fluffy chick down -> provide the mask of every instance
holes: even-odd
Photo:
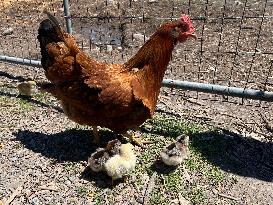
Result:
[[[20,95],[29,96],[30,96],[35,92],[36,88],[36,82],[34,81],[26,81],[28,82],[24,82],[17,85],[17,88],[20,94]]]
[[[187,158],[188,156],[189,149],[188,148],[189,141],[189,137],[185,135],[182,135],[177,138],[176,142],[171,143],[171,144],[164,148],[160,154],[162,160],[166,165],[173,166],[177,166],[183,162],[183,160]]]
[[[105,171],[104,166],[108,159],[119,153],[119,151],[121,144],[121,143],[118,139],[114,139],[116,140],[109,141],[106,147],[104,148],[99,148],[92,154],[88,160],[89,166],[93,172],[96,172]]]
[[[126,144],[122,144],[120,147],[120,153],[112,157],[106,162],[104,167],[107,174],[114,180],[121,178],[127,175],[135,169],[136,161],[136,156],[133,149],[134,148],[132,144],[128,143]]]

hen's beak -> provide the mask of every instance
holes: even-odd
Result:
[[[191,34],[189,34],[188,37],[190,37],[194,39],[195,40],[197,40],[197,35],[193,33]]]

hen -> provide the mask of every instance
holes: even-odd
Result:
[[[41,62],[46,76],[52,84],[45,89],[59,99],[64,111],[68,118],[80,124],[92,126],[94,131],[95,140],[98,144],[99,138],[97,130],[97,126],[105,127],[130,139],[139,145],[143,145],[141,141],[128,133],[128,130],[138,127],[147,119],[152,117],[154,113],[161,85],[165,71],[171,58],[172,52],[176,44],[186,41],[188,37],[192,37],[196,38],[192,23],[188,16],[184,15],[178,20],[161,25],[150,38],[131,59],[123,64],[108,64],[102,63],[92,58],[83,52],[78,46],[74,37],[63,30],[60,26],[56,18],[46,11],[48,18],[41,22],[38,32],[38,39],[40,43],[41,53],[42,57]]]

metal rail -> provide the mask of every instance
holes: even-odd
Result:
[[[63,0],[64,11],[66,24],[67,32],[70,34],[72,34],[72,25],[71,16],[69,8],[69,1],[67,0]]]
[[[252,89],[248,89],[233,87],[217,85],[213,84],[201,83],[185,81],[176,80],[168,79],[164,79],[162,83],[163,88],[164,87],[180,89],[194,91],[209,93],[212,93],[222,95],[251,99],[264,101],[268,101],[273,102],[273,92]],[[41,67],[41,61],[19,58],[12,57],[6,56],[1,56],[0,54],[0,61],[2,61],[24,65],[36,67]]]
[[[2,61],[6,62],[19,64],[24,65],[36,67],[41,67],[41,61],[28,59],[13,57],[4,55],[0,55],[0,61]]]
[[[224,86],[213,84],[201,83],[185,81],[176,80],[168,79],[164,79],[161,86],[166,87],[180,89],[195,91],[203,92],[208,93],[212,93],[222,95],[237,97],[256,100],[267,101],[273,102],[273,92],[269,92],[265,91],[252,89]]]

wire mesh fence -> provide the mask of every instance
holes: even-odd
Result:
[[[36,37],[39,23],[44,16],[40,12],[45,8],[54,13],[61,21],[65,25],[64,17],[72,19],[72,29],[79,45],[94,58],[110,63],[122,63],[131,57],[149,37],[160,24],[167,21],[179,18],[182,13],[189,14],[195,26],[198,37],[198,41],[191,41],[177,46],[173,53],[173,57],[165,76],[170,79],[237,87],[242,89],[249,88],[264,91],[273,91],[272,63],[273,55],[272,49],[273,43],[272,29],[273,25],[273,2],[266,0],[261,1],[255,0],[234,0],[230,1],[224,0],[189,0],[185,1],[175,0],[171,1],[163,0],[124,0],[120,1],[110,0],[99,0],[95,1],[81,0],[69,0],[69,7],[71,17],[64,15],[63,1],[54,0],[48,1],[37,1],[3,0],[2,12],[7,16],[0,20],[2,27],[2,33],[0,44],[0,54],[10,56],[36,60],[40,60],[39,47]],[[9,35],[3,34],[8,29],[11,22],[13,22],[13,32]],[[201,96],[198,93],[187,94]]]

